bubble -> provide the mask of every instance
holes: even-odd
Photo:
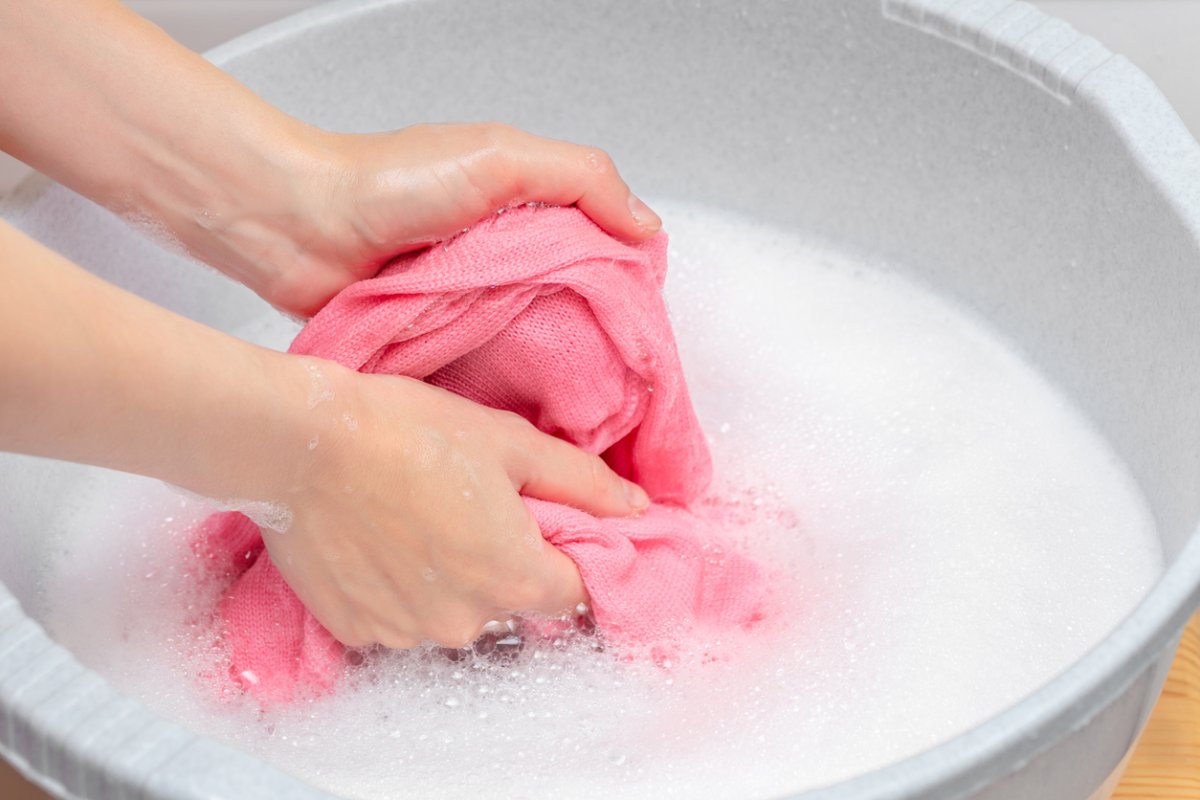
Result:
[[[293,515],[291,511],[285,504],[255,501],[251,501],[240,505],[236,508],[262,527],[280,533],[285,533],[290,529],[293,519]]]
[[[347,651],[348,677],[336,693],[265,713],[229,684],[228,664],[214,654],[211,615],[222,584],[186,575],[194,527],[212,506],[180,499],[154,484],[105,473],[60,524],[65,556],[49,568],[44,617],[54,636],[121,690],[195,731],[244,749],[335,794],[353,797],[624,797],[764,797],[790,795],[886,764],[966,730],[1041,685],[1097,643],[1139,600],[1162,568],[1153,522],[1127,470],[1079,414],[1002,339],[976,319],[900,276],[898,267],[864,262],[783,231],[701,209],[656,202],[673,237],[667,296],[697,414],[712,439],[715,485],[696,510],[728,530],[731,541],[701,554],[716,561],[729,548],[745,550],[783,574],[773,626],[753,632],[692,630],[674,649],[618,649],[583,606],[566,620],[507,620],[467,648]],[[422,584],[443,579],[417,562]],[[545,546],[532,529],[527,544]]]
[[[505,635],[513,630],[511,622],[503,620],[490,620],[484,624],[482,631],[484,634],[497,635]]]
[[[293,512],[285,503],[242,499],[217,499],[205,498],[178,489],[215,509],[223,511],[234,511],[244,514],[262,528],[279,533],[287,533],[293,522]]]

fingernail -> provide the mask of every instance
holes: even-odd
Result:
[[[635,195],[631,193],[628,198],[628,206],[631,214],[636,223],[643,229],[652,232],[661,229],[662,223],[660,218],[642,201]]]
[[[638,485],[628,481],[624,481],[624,492],[626,500],[629,506],[636,510],[643,510],[649,506],[650,502],[649,498],[645,491]]]

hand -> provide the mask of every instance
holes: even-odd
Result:
[[[470,640],[488,618],[516,610],[562,611],[584,598],[571,562],[541,544],[518,492],[609,514],[632,512],[645,498],[623,501],[625,484],[600,462],[509,417],[403,378],[361,375],[328,364],[336,399],[308,408],[306,361],[252,347],[117,290],[0,224],[0,448],[99,465],[156,477],[208,496],[286,502],[295,516],[291,530],[265,539],[284,576],[332,633],[348,643],[410,644],[428,637],[452,647]],[[576,205],[612,234],[634,240],[652,236],[661,222],[633,197],[601,151],[542,139],[495,124],[415,127],[389,134],[347,135],[321,132],[279,111],[114,0],[43,0],[37,4],[0,1],[0,52],[26,69],[0,93],[0,147],[118,214],[144,222],[292,314],[311,315],[344,286],[373,273],[394,255],[443,238],[508,205],[531,201]]]
[[[599,515],[631,515],[649,504],[643,491],[613,474],[601,460],[540,432],[518,416],[490,409],[413,379],[356,373],[334,363],[262,349],[198,324],[105,283],[8,226],[0,226],[0,449],[65,459],[152,476],[209,497],[285,506],[292,519],[284,533],[264,529],[265,545],[287,581],[324,626],[345,643],[410,646],[426,639],[457,647],[474,639],[485,621],[519,611],[564,612],[586,599],[577,571],[567,557],[544,543],[519,494],[573,505]]]
[[[661,221],[633,196],[601,150],[544,139],[499,124],[423,125],[385,134],[353,135],[323,132],[270,106],[230,76],[177,43],[116,0],[41,0],[36,4],[0,1],[0,49],[8,63],[24,65],[20,80],[6,82],[0,97],[0,148],[160,237],[170,236],[187,251],[242,282],[283,311],[310,316],[349,282],[372,275],[394,255],[448,237],[505,206],[535,201],[579,207],[609,233],[627,240],[645,239],[657,230]]]
[[[519,416],[489,409],[418,381],[393,376],[361,375],[315,359],[288,358],[319,370],[333,397],[307,411],[293,438],[318,443],[298,457],[298,473],[287,476],[285,488],[267,494],[282,498],[294,516],[287,532],[262,532],[272,559],[305,605],[336,638],[349,645],[381,644],[404,649],[426,640],[461,648],[478,637],[485,622],[528,610],[559,615],[588,599],[573,562],[543,540],[519,493],[576,506],[599,515],[632,515],[650,502],[641,488],[618,477],[599,459],[538,431]],[[274,449],[257,471],[293,461]]]
[[[607,155],[597,149],[541,138],[504,125],[489,124],[421,125],[386,134],[330,134],[309,129],[298,134],[297,157],[285,160],[291,179],[274,183],[288,190],[274,189],[264,198],[256,196],[256,184],[269,189],[274,184],[246,176],[247,185],[234,194],[257,199],[243,208],[212,215],[199,226],[183,224],[174,232],[191,253],[236,277],[281,310],[310,317],[347,284],[373,275],[392,257],[450,237],[497,210],[532,201],[577,206],[613,235],[631,241],[647,238],[659,229],[662,221],[627,188]]]

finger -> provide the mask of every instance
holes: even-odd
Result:
[[[315,611],[310,611],[320,624],[339,642],[349,648],[355,648],[366,647],[377,643],[376,638],[366,629],[354,623],[342,616],[321,618]]]
[[[589,599],[577,567],[566,555],[556,548],[546,544],[537,522],[525,503],[514,497],[523,522],[518,525],[522,540],[528,544],[535,544],[536,548],[527,549],[512,567],[503,571],[506,578],[493,598],[494,608],[493,618],[530,611],[552,615],[567,613]]]
[[[618,238],[634,241],[646,239],[662,227],[661,219],[632,192],[619,174],[611,158],[603,150],[540,137],[513,128],[503,128],[501,149],[509,171],[508,179],[499,185],[506,197],[492,197],[496,207],[525,202],[542,202],[555,205],[575,205],[601,227]]]
[[[533,611],[552,616],[559,616],[573,613],[580,604],[589,602],[589,597],[577,567],[572,560],[555,547],[545,547],[543,553],[543,571],[540,584],[543,590],[542,596],[533,607],[514,609],[514,612]]]
[[[377,643],[391,649],[411,649],[416,647],[421,643],[418,639],[410,634],[402,631],[389,631],[378,633],[375,637]]]
[[[514,449],[510,459],[509,474],[520,493],[528,496],[572,506],[599,516],[625,516],[644,510],[650,502],[644,490],[636,484],[620,477],[599,457],[585,452],[564,441],[540,432],[530,426],[525,433],[523,446]]]

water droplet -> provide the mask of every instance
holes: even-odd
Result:
[[[308,398],[308,408],[312,409],[321,403],[332,399],[334,395],[332,388],[332,384],[316,363],[308,362],[305,366],[310,378],[310,384]]]

